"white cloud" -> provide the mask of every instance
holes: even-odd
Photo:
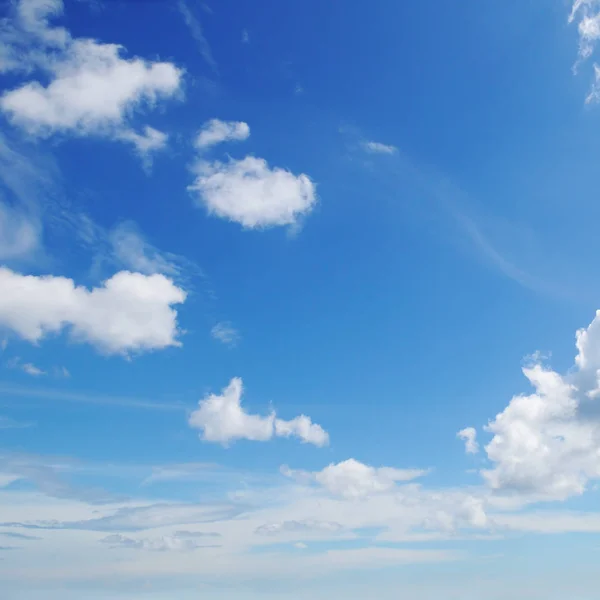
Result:
[[[196,148],[201,149],[205,149],[223,142],[232,141],[242,141],[247,139],[250,135],[250,129],[247,123],[243,122],[227,121],[222,121],[218,119],[212,119],[203,125],[196,138],[195,143]]]
[[[275,167],[271,168],[264,159],[248,156],[240,160],[231,159],[225,163],[217,161],[211,162],[200,160],[192,168],[196,178],[194,183],[187,188],[196,194],[198,202],[206,207],[209,213],[239,223],[246,228],[264,228],[297,224],[300,218],[308,214],[316,205],[316,195],[315,186],[306,174],[295,175],[287,170]]]
[[[36,377],[47,374],[45,371],[36,366],[32,363],[22,363],[21,358],[19,357],[15,357],[6,362],[6,366],[11,369],[17,369],[21,370],[27,374]]]
[[[112,254],[118,263],[129,269],[149,275],[160,273],[171,276],[178,275],[181,269],[176,256],[161,252],[146,240],[133,222],[127,221],[119,224],[107,233],[102,230],[96,230],[96,237],[103,238],[107,236]]]
[[[475,429],[471,427],[468,427],[458,432],[457,437],[465,442],[465,451],[469,454],[477,454],[479,451],[479,445],[476,439],[477,433]]]
[[[117,547],[160,552],[169,551],[192,551],[201,548],[215,548],[214,544],[203,543],[200,541],[201,536],[196,535],[192,532],[179,531],[172,535],[167,535],[154,538],[134,538],[118,534],[112,534],[104,538],[100,541],[113,547]]]
[[[0,260],[7,260],[19,258],[29,255],[39,246],[40,228],[38,222],[21,210],[0,202]]]
[[[525,501],[550,500],[563,500],[573,495],[583,494],[590,480],[600,479],[600,412],[598,404],[600,397],[599,375],[600,371],[600,311],[590,326],[577,332],[577,344],[578,352],[573,369],[563,376],[538,363],[523,368],[523,373],[534,389],[533,393],[518,395],[512,398],[507,407],[484,428],[494,436],[484,449],[493,466],[482,471],[485,480],[494,491],[518,493]]]
[[[575,71],[580,64],[592,56],[597,43],[600,38],[600,0],[575,0],[573,4],[571,13],[569,19],[570,23],[577,22],[579,37],[579,46],[578,59],[575,65]],[[597,64],[594,64],[594,80],[591,90],[586,99],[586,103],[596,102],[600,100],[600,69]]]
[[[33,364],[31,363],[26,363],[22,365],[22,370],[29,375],[37,377],[42,375],[46,375],[46,372],[41,369]]]
[[[27,341],[37,343],[49,334],[68,330],[72,340],[76,342],[87,342],[104,352],[122,354],[181,345],[178,339],[177,312],[171,305],[183,303],[186,298],[186,293],[165,276],[159,274],[147,275],[122,271],[105,281],[102,286],[91,289],[76,285],[70,278],[52,276],[25,276],[0,267],[0,326],[11,330]]]
[[[200,21],[194,15],[187,4],[184,0],[178,0],[177,7],[183,17],[185,22],[198,45],[201,55],[207,64],[216,73],[218,73],[218,67],[211,50],[210,45],[205,35]]]
[[[398,482],[405,482],[413,480],[426,474],[427,471],[415,469],[399,469],[388,467],[376,468],[362,463],[354,459],[349,459],[336,464],[331,464],[320,471],[314,472],[296,471],[283,467],[281,472],[285,475],[305,482],[314,481],[335,496],[340,496],[347,499],[365,498],[372,495],[389,492],[393,490]]]
[[[150,167],[152,163],[152,153],[167,147],[168,135],[149,126],[145,126],[142,134],[136,132],[132,130],[124,130],[116,134],[117,139],[131,143],[141,158],[146,168]]]
[[[397,148],[392,145],[387,145],[379,142],[371,141],[364,141],[362,145],[365,151],[369,153],[376,154],[393,154],[397,152]]]
[[[233,346],[237,345],[240,339],[240,335],[237,329],[229,322],[220,322],[211,328],[211,336],[215,339],[226,345]]]
[[[322,532],[330,534],[342,531],[345,528],[340,524],[336,522],[308,520],[298,520],[275,523],[270,523],[262,525],[255,529],[255,533],[259,535],[266,535],[270,536],[283,533],[289,533],[293,534],[311,532]]]
[[[305,442],[321,447],[329,444],[329,437],[327,433],[320,425],[312,423],[311,419],[303,414],[291,420],[287,421],[280,419],[275,419],[275,435],[281,437],[297,437]]]
[[[190,415],[189,420],[190,426],[201,430],[201,436],[204,441],[227,444],[236,440],[243,439],[254,441],[270,441],[274,436],[285,437],[295,436],[304,442],[320,446],[326,445],[329,440],[328,435],[318,424],[314,424],[309,418],[303,415],[290,421],[285,421],[277,418],[274,411],[266,416],[255,415],[247,413],[241,405],[241,399],[243,392],[243,386],[241,378],[233,378],[227,387],[223,389],[221,395],[210,394],[200,401],[199,408]]]
[[[8,40],[3,42],[18,46],[26,61],[45,72],[44,79],[49,78],[47,85],[34,79],[0,96],[0,108],[12,122],[34,136],[47,137],[56,133],[106,136],[133,144],[143,156],[166,145],[166,134],[146,126],[142,134],[133,131],[130,123],[131,113],[143,108],[151,108],[160,100],[174,97],[181,89],[182,71],[171,63],[123,57],[123,48],[115,44],[104,44],[91,39],[73,39],[65,29],[50,26],[48,19],[62,12],[62,1],[20,0]]]

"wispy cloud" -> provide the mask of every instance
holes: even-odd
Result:
[[[233,326],[231,322],[225,321],[218,323],[211,328],[211,336],[218,341],[228,346],[233,347],[237,345],[241,338],[239,331]]]
[[[56,389],[13,385],[0,382],[0,397],[18,397],[63,402],[68,402],[146,410],[185,412],[190,408],[179,402],[157,402],[136,398],[105,395],[97,395],[92,393],[72,392]]]
[[[397,152],[397,148],[395,146],[382,143],[374,141],[363,141],[362,145],[365,151],[372,154],[394,154]]]
[[[552,278],[547,278],[532,273],[533,269],[526,269],[520,263],[526,260],[537,270],[544,268],[537,256],[514,252],[515,241],[520,239],[523,227],[493,215],[484,215],[484,207],[478,204],[445,175],[428,166],[417,165],[399,149],[387,153],[391,159],[384,161],[365,161],[364,137],[358,127],[344,126],[338,130],[344,137],[350,160],[358,160],[375,174],[382,192],[382,198],[397,198],[399,193],[408,193],[413,200],[409,207],[413,214],[428,220],[436,219],[444,229],[444,237],[455,237],[457,246],[466,246],[473,257],[495,269],[510,279],[530,290],[564,299],[574,299],[567,286],[556,283],[554,269]],[[498,235],[493,237],[488,234],[489,230],[498,231]]]
[[[30,427],[34,425],[33,423],[29,422],[18,421],[12,418],[0,415],[0,430],[5,429],[17,429],[26,428]]]
[[[178,0],[177,7],[190,31],[193,37],[197,42],[201,55],[208,66],[212,69],[214,73],[218,74],[218,66],[213,56],[210,45],[206,37],[200,20],[194,15],[189,6],[184,0]]]

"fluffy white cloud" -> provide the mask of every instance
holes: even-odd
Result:
[[[561,500],[584,492],[589,481],[600,478],[600,411],[598,405],[600,390],[598,381],[600,370],[600,311],[590,326],[577,332],[577,344],[578,352],[573,369],[563,376],[538,363],[525,367],[523,373],[533,387],[534,393],[514,396],[508,406],[484,428],[494,436],[484,449],[493,466],[481,472],[492,490],[517,493],[527,500]]]
[[[203,125],[196,138],[195,142],[195,146],[200,149],[205,149],[220,143],[230,141],[242,141],[247,139],[250,134],[250,129],[247,123],[243,122],[227,121],[222,121],[218,119],[212,119]]]
[[[457,437],[465,442],[465,451],[469,454],[474,454],[478,453],[479,449],[479,445],[476,439],[477,433],[475,429],[471,427],[469,427],[462,430],[457,433]]]
[[[25,276],[0,267],[0,326],[11,330],[24,339],[36,344],[46,335],[68,329],[72,341],[89,343],[106,353],[127,353],[181,345],[178,339],[177,313],[172,305],[183,303],[186,298],[186,293],[165,276],[159,274],[147,275],[122,271],[105,281],[102,286],[91,289],[75,285],[73,280],[64,277],[46,276]]]
[[[248,414],[241,405],[241,399],[243,391],[243,384],[241,378],[233,378],[227,387],[223,389],[220,395],[210,394],[199,402],[199,408],[190,415],[189,424],[194,428],[201,430],[201,437],[205,441],[227,444],[236,440],[243,439],[254,441],[270,441],[274,436],[285,437],[295,436],[304,442],[320,446],[326,445],[329,441],[328,435],[320,425],[312,423],[309,417],[302,415],[290,421],[285,421],[277,418],[274,411],[266,416]]]
[[[364,141],[362,145],[365,151],[369,153],[376,154],[393,154],[397,152],[397,148],[392,145],[387,145],[379,142],[371,141]]]
[[[124,58],[121,45],[101,43],[91,39],[73,39],[65,29],[50,26],[49,19],[62,11],[62,1],[20,0],[8,41],[4,38],[4,45],[21,47],[16,51],[33,66],[45,72],[44,79],[50,78],[46,85],[36,80],[30,81],[15,89],[5,92],[0,98],[0,108],[13,123],[35,136],[47,137],[57,132],[69,132],[78,135],[102,135],[132,143],[140,154],[145,155],[164,146],[167,135],[147,126],[141,134],[134,132],[128,122],[134,110],[154,106],[159,100],[172,97],[180,91],[182,71],[170,62],[147,61],[140,58]]]
[[[293,225],[310,212],[316,203],[316,187],[306,174],[295,175],[287,170],[275,167],[271,168],[264,159],[248,156],[240,160],[231,159],[225,163],[217,161],[211,162],[200,160],[191,168],[196,176],[194,183],[187,188],[196,195],[198,202],[204,205],[209,213],[239,223],[246,228],[263,228],[277,226]]]
[[[240,335],[237,329],[229,322],[219,322],[211,328],[211,336],[225,345],[234,346],[239,342]]]
[[[324,487],[327,491],[335,496],[339,496],[350,499],[363,498],[373,495],[392,491],[398,482],[405,482],[413,480],[426,474],[427,471],[415,469],[398,469],[390,467],[383,467],[377,468],[362,463],[354,459],[349,459],[336,464],[331,464],[320,471],[315,472],[295,471],[283,466],[282,473],[287,476],[306,482],[313,481]]]

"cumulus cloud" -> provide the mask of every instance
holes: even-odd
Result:
[[[141,109],[154,107],[158,101],[174,97],[180,91],[183,72],[172,63],[124,57],[124,48],[116,44],[105,44],[92,39],[73,38],[65,28],[51,26],[50,21],[62,12],[63,6],[60,0],[20,0],[10,25],[3,35],[4,56],[2,62],[4,70],[17,70],[20,64],[26,64],[28,73],[41,70],[43,82],[31,80],[16,88],[5,92],[0,98],[0,108],[12,123],[35,137],[48,137],[56,133],[105,136],[133,144],[138,152],[145,157],[166,144],[166,134],[146,126],[142,133],[136,133],[130,125],[131,115]]]
[[[215,339],[224,344],[230,346],[236,346],[240,339],[240,335],[237,329],[229,322],[220,322],[211,328],[211,336]]]
[[[485,428],[493,437],[484,448],[492,467],[481,471],[484,479],[492,489],[498,492],[519,494],[526,500],[562,500],[584,492],[589,482],[600,478],[600,412],[598,404],[600,397],[599,375],[600,371],[600,310],[588,328],[577,331],[576,343],[578,351],[573,368],[564,376],[538,362],[523,368],[523,373],[533,388],[533,393],[516,395],[509,403]]]
[[[349,499],[364,498],[373,495],[392,491],[398,482],[407,482],[425,475],[428,471],[416,469],[398,469],[390,467],[373,467],[362,463],[354,459],[349,459],[336,464],[330,464],[322,470],[317,472],[295,471],[283,466],[282,470],[283,474],[301,481],[308,482],[312,481],[320,485],[333,495]]]
[[[215,162],[199,161],[191,168],[196,176],[194,183],[187,188],[196,195],[198,203],[204,205],[210,214],[236,222],[248,229],[290,225],[298,223],[299,219],[310,212],[316,203],[316,192],[314,184],[306,174],[295,175],[290,171],[276,167],[271,168],[264,159],[248,156],[240,160],[231,159],[227,162],[213,161]]]
[[[457,433],[457,437],[465,442],[465,451],[469,454],[477,454],[479,450],[479,445],[476,439],[477,435],[476,431],[473,427],[469,427],[462,430]]]
[[[364,141],[362,145],[364,150],[369,153],[374,154],[393,154],[397,152],[397,148],[395,146],[373,141]]]
[[[228,444],[236,440],[243,439],[254,441],[268,441],[275,437],[297,437],[303,442],[321,446],[328,445],[329,437],[320,425],[313,423],[310,418],[303,415],[294,419],[287,421],[277,418],[274,411],[265,416],[250,414],[240,405],[243,392],[243,384],[241,379],[236,377],[232,379],[227,387],[223,389],[221,394],[210,394],[200,401],[199,408],[192,413],[189,418],[189,423],[191,427],[201,430],[201,437],[204,441]]]
[[[218,119],[212,119],[203,125],[196,138],[195,143],[196,148],[201,149],[205,149],[223,142],[232,141],[242,141],[247,139],[250,134],[250,129],[247,123],[243,122],[227,121],[222,121]]]
[[[82,286],[76,286],[73,280],[56,276],[25,276],[5,268],[0,268],[0,327],[10,330],[29,342],[37,343],[47,335],[67,330],[73,342],[88,343],[105,353],[118,354],[151,350],[180,345],[176,311],[172,306],[185,302],[186,293],[165,276],[158,274],[150,275],[121,271],[97,287],[90,290]]]

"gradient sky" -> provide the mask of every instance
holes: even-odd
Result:
[[[219,0],[15,0],[1,5],[0,50],[0,591],[3,600],[206,600],[415,598],[421,600],[596,600],[600,537],[600,315],[597,165],[600,158],[600,68],[594,63],[600,32],[600,0],[461,2]]]

